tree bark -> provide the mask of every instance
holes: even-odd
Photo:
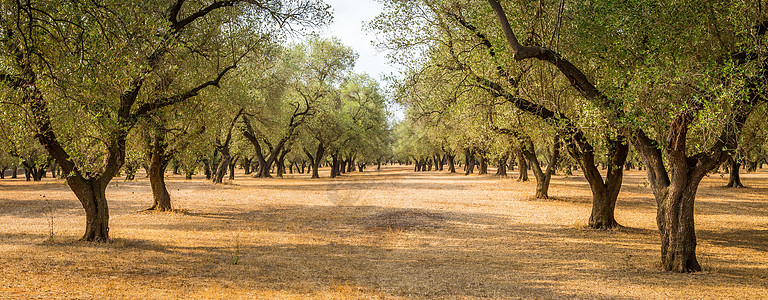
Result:
[[[578,136],[569,144],[568,149],[572,157],[578,161],[590,186],[593,198],[592,211],[589,220],[589,227],[596,229],[612,229],[618,227],[619,225],[614,216],[615,207],[623,178],[623,166],[628,154],[629,148],[620,135],[618,139],[608,139],[609,153],[609,159],[606,178],[603,179],[594,160],[594,149],[585,141],[583,137]]]
[[[528,173],[528,163],[522,151],[519,150],[515,152],[517,157],[518,163],[519,175],[517,181],[522,182],[528,181],[529,180]]]
[[[291,152],[291,148],[286,148],[281,151],[281,152],[277,160],[277,176],[281,178],[282,178],[285,172],[285,156],[289,153]]]
[[[481,152],[482,153],[478,153],[479,161],[479,170],[478,174],[480,175],[484,175],[488,174],[487,170],[488,166],[487,159],[485,153]]]
[[[497,170],[495,174],[497,176],[506,177],[507,175],[507,165],[506,167],[508,157],[509,155],[508,153],[504,153],[498,158],[497,163],[498,165]]]
[[[465,158],[466,168],[465,175],[468,175],[474,173],[475,160],[473,151],[469,150],[470,149],[465,149],[464,154]]]
[[[740,173],[741,163],[736,159],[731,156],[728,160],[730,166],[729,169],[729,181],[726,187],[735,188],[745,188],[740,179]]]
[[[222,152],[222,156],[221,160],[214,173],[212,178],[212,182],[215,184],[219,184],[223,182],[223,178],[225,177],[230,161],[230,157],[228,151],[228,149],[225,154],[223,150]]]
[[[80,178],[79,176],[72,176],[67,178],[67,181],[86,212],[86,229],[84,234],[81,239],[82,241],[97,242],[107,242],[109,239],[109,217],[108,206],[105,194],[106,187],[108,182],[97,178],[87,179]]]
[[[697,243],[694,224],[694,212],[693,210],[696,191],[700,180],[686,180],[682,181],[677,181],[670,185],[662,203],[657,212],[657,222],[659,225],[661,240],[661,252],[663,268],[667,270],[684,273],[702,271],[701,267],[697,260],[695,252]]]
[[[245,175],[249,175],[252,173],[251,168],[251,163],[253,160],[252,156],[251,158],[244,157],[242,160],[242,166],[244,169],[244,173]]]
[[[152,147],[149,169],[149,178],[154,200],[154,204],[147,210],[164,211],[168,211],[172,210],[171,199],[164,180],[165,173],[169,160],[165,152],[165,147],[163,139],[160,134],[156,134],[155,140]]]
[[[237,154],[234,158],[232,158],[228,166],[229,172],[229,178],[230,180],[234,180],[235,178],[235,168],[237,164],[239,157]]]
[[[347,173],[351,173],[355,171],[355,164],[356,164],[354,156],[350,156],[347,160]]]
[[[203,159],[202,161],[203,165],[203,169],[206,180],[212,180],[212,167],[210,161],[206,159]]]
[[[346,173],[347,165],[348,161],[343,159],[340,159],[339,162],[339,171],[337,172],[337,176],[338,175]]]
[[[553,144],[552,151],[550,154],[550,162],[545,172],[541,167],[535,152],[534,145],[530,137],[526,136],[522,138],[521,146],[522,152],[531,166],[537,182],[535,198],[540,199],[549,199],[548,190],[552,176],[556,168],[559,158],[559,152],[560,144],[559,137],[555,136]]]
[[[456,173],[455,166],[455,155],[446,155],[447,159],[450,173]]]
[[[331,172],[330,177],[332,178],[336,178],[339,174],[340,163],[337,154],[331,154],[332,160],[331,168]]]
[[[258,167],[256,173],[253,177],[263,178],[267,178],[272,176],[269,172],[270,165],[267,165],[267,161],[264,156],[262,148],[256,132],[251,125],[249,118],[244,114],[242,117],[243,124],[245,125],[242,130],[242,134],[249,140],[254,148],[255,155],[255,159],[258,163]]]
[[[242,114],[244,110],[242,107],[236,114],[232,120],[228,129],[227,134],[223,143],[219,142],[217,137],[217,143],[216,148],[221,154],[221,160],[213,175],[212,180],[214,184],[219,184],[223,182],[223,179],[226,174],[227,170],[232,159],[229,150],[232,138],[232,133],[235,124]]]
[[[694,205],[696,192],[700,182],[707,173],[727,160],[733,154],[723,149],[734,149],[737,142],[736,137],[726,135],[708,150],[709,154],[700,153],[693,156],[687,156],[685,146],[685,139],[687,132],[687,128],[692,116],[682,115],[675,120],[670,127],[668,134],[667,156],[668,164],[664,163],[662,152],[657,142],[651,139],[641,130],[634,130],[631,141],[642,158],[653,193],[657,203],[657,223],[659,230],[661,242],[661,259],[664,270],[684,273],[701,271],[701,267],[696,258],[696,241],[694,221]]]
[[[312,174],[311,178],[319,178],[319,169],[321,162],[324,158],[325,149],[322,143],[319,143],[314,157],[314,161],[312,167]]]

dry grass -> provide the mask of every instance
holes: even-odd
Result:
[[[109,189],[112,243],[103,246],[76,242],[84,226],[83,210],[63,182],[50,179],[37,183],[0,179],[0,298],[228,298],[308,298],[325,299],[402,298],[618,298],[622,299],[697,298],[768,299],[768,172],[743,175],[747,189],[724,189],[725,180],[716,174],[702,182],[697,203],[698,254],[706,271],[691,275],[672,274],[659,271],[659,248],[655,225],[655,206],[641,172],[628,172],[616,213],[619,223],[628,227],[614,231],[595,231],[584,229],[590,208],[589,189],[582,177],[554,178],[549,200],[531,199],[535,185],[492,176],[466,176],[432,172],[413,174],[408,168],[390,167],[381,172],[358,173],[335,180],[311,180],[301,175],[286,179],[254,179],[241,176],[229,185],[213,186],[199,178],[188,182],[174,175],[167,179],[177,212],[167,213],[139,212],[151,204],[151,192],[145,178],[134,182],[115,181]]]

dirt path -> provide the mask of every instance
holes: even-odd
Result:
[[[696,298],[735,298],[768,299],[768,172],[745,174],[743,180],[751,188],[734,190],[719,187],[726,182],[718,174],[704,180],[697,201],[698,254],[705,271],[688,276],[659,272],[658,237],[655,231],[655,206],[641,172],[628,172],[616,213],[617,220],[628,228],[614,231],[595,231],[584,229],[590,210],[589,188],[582,177],[554,177],[549,200],[531,200],[536,185],[507,178],[454,175],[436,172],[412,173],[410,168],[391,166],[380,172],[355,173],[336,180],[310,180],[304,175],[290,175],[285,179],[254,179],[240,175],[232,184],[213,186],[199,178],[188,182],[174,175],[167,179],[177,213],[139,213],[152,203],[148,182],[144,179],[133,182],[115,181],[107,191],[111,210],[111,245],[94,245],[76,242],[84,225],[83,210],[63,182],[50,179],[37,183],[0,179],[0,298],[355,298],[618,298],[623,299]]]

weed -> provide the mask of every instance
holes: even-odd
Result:
[[[48,228],[48,240],[49,242],[53,242],[54,238],[54,227],[55,223],[53,209],[53,204],[49,199],[44,196],[46,195],[41,195],[44,199],[46,203],[46,209]]]
[[[232,255],[232,265],[238,265],[239,263],[240,258],[241,254],[240,249],[240,243],[239,234],[238,232],[235,236],[235,249]]]

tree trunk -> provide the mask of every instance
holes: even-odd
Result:
[[[203,166],[203,170],[206,180],[211,180],[212,178],[212,170],[210,161],[206,159],[204,159],[202,160]]]
[[[353,173],[355,170],[355,158],[353,157],[351,157],[347,159],[347,173]]]
[[[465,149],[465,154],[464,152],[466,166],[465,167],[465,175],[468,175],[474,173],[474,169],[475,161],[474,154],[469,149]]]
[[[222,153],[222,157],[220,162],[213,175],[212,182],[215,184],[219,184],[223,182],[223,179],[226,174],[230,161],[230,158],[228,154]]]
[[[86,213],[86,229],[84,234],[81,239],[82,241],[97,242],[105,242],[109,241],[109,215],[107,202],[105,192],[108,180],[104,181],[97,179],[87,179],[77,176],[71,176],[67,178],[68,184],[80,202]]]
[[[277,176],[281,178],[282,178],[285,172],[285,158],[287,154],[291,152],[291,148],[284,148],[280,153],[277,159]]]
[[[154,204],[147,210],[164,211],[168,211],[172,210],[170,195],[165,184],[164,177],[168,162],[165,156],[164,149],[162,149],[163,145],[156,142],[153,146],[149,170],[149,178],[153,196]]]
[[[251,163],[253,160],[253,158],[243,158],[242,161],[242,166],[244,169],[244,173],[245,175],[249,175],[252,173],[251,168]]]
[[[319,169],[322,159],[323,161],[324,153],[325,149],[322,143],[319,143],[315,154],[314,161],[312,167],[312,174],[311,178],[319,178]]]
[[[221,160],[214,174],[212,180],[214,184],[218,184],[222,183],[223,179],[232,160],[237,160],[238,157],[232,158],[229,151],[232,138],[232,133],[235,124],[242,114],[245,108],[241,108],[237,113],[232,120],[228,129],[226,137],[223,143],[219,142],[218,137],[216,148],[221,154]]]
[[[669,136],[675,137],[674,144],[666,146],[668,163],[664,164],[664,157],[655,141],[647,137],[644,132],[638,130],[633,133],[631,141],[642,158],[650,185],[657,203],[657,221],[661,242],[661,256],[662,266],[664,270],[684,273],[700,271],[701,267],[695,257],[696,241],[694,222],[694,202],[699,183],[710,170],[714,169],[729,158],[723,157],[728,153],[722,150],[724,146],[716,147],[721,153],[713,153],[710,157],[697,156],[693,158],[686,155],[684,144],[687,131],[687,125],[684,118],[679,118],[671,125]]]
[[[228,166],[229,170],[229,178],[230,180],[234,180],[235,178],[235,169],[238,159],[237,154],[236,157],[232,159]]]
[[[258,164],[258,168],[254,177],[262,178],[266,178],[271,177],[269,170],[271,163],[268,164],[263,154],[260,142],[257,135],[255,131],[251,125],[249,119],[246,115],[243,115],[242,118],[244,126],[241,131],[244,136],[249,140],[254,148],[255,158]]]
[[[339,171],[340,163],[337,154],[331,154],[332,160],[331,168],[331,172],[330,176],[331,178],[335,178],[339,175]]]
[[[505,153],[500,156],[497,163],[498,163],[497,171],[494,175],[505,177],[507,176],[507,172],[506,165],[508,157],[508,153]]]
[[[338,175],[346,173],[348,161],[343,159],[340,159],[339,162],[339,171],[337,172],[337,176]]]
[[[550,162],[545,172],[543,171],[536,155],[534,145],[530,137],[526,136],[522,139],[521,146],[522,151],[529,164],[531,167],[537,182],[535,198],[540,199],[548,199],[548,189],[550,184],[551,178],[554,173],[559,157],[560,142],[559,137],[555,136],[551,153],[550,154]]]
[[[487,170],[488,166],[487,159],[484,152],[479,155],[479,175],[484,175],[488,174]]]
[[[518,162],[519,175],[517,181],[521,181],[522,182],[527,181],[529,180],[528,173],[528,164],[524,155],[521,151],[516,151],[517,152],[516,154]]]
[[[694,205],[695,196],[700,180],[674,181],[669,187],[665,197],[657,213],[657,222],[659,227],[661,239],[661,252],[663,269],[683,273],[702,271],[701,267],[696,258],[695,252],[697,243],[694,224]]]
[[[583,150],[574,150],[575,143],[569,144],[569,150],[574,158],[578,160],[591,189],[593,198],[592,208],[592,212],[589,219],[589,227],[596,229],[612,229],[619,226],[614,215],[615,207],[623,178],[623,168],[629,148],[620,136],[618,140],[609,140],[609,158],[606,179],[604,181],[594,161],[594,154],[593,149],[590,144],[583,143],[578,147]]]
[[[455,155],[446,155],[448,163],[450,173],[456,173],[455,166]]]
[[[36,181],[41,181],[44,176],[45,176],[46,172],[45,168],[44,167],[40,167],[36,169],[33,169],[33,180]]]
[[[737,188],[745,188],[740,179],[740,173],[741,163],[736,159],[731,156],[728,160],[730,166],[729,169],[729,181],[726,187]]]

